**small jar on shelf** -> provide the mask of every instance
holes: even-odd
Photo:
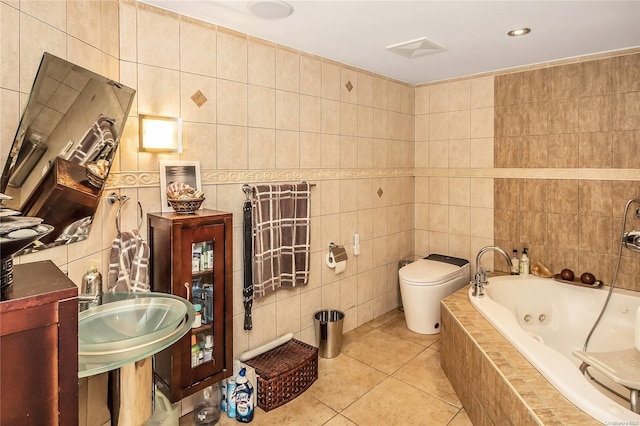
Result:
[[[198,328],[202,326],[202,318],[201,311],[202,307],[199,303],[194,305],[195,314],[195,318],[192,327],[193,329]]]

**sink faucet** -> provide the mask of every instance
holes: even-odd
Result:
[[[483,270],[481,266],[481,258],[483,254],[489,251],[495,251],[503,255],[506,260],[510,268],[512,265],[512,261],[504,250],[498,247],[494,246],[486,246],[479,250],[476,259],[476,271],[473,280],[470,282],[473,287],[473,291],[472,295],[479,298],[484,296],[484,285],[488,283],[487,278],[487,271]]]
[[[98,306],[102,304],[102,292],[95,294],[78,294],[78,301],[79,313],[93,306]]]
[[[89,270],[84,274],[80,288],[80,293],[78,296],[78,304],[80,312],[85,310],[93,306],[98,306],[102,304],[102,296],[103,292],[102,285],[102,277],[95,266],[96,260],[92,259]]]

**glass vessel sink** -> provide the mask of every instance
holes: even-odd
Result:
[[[93,307],[80,313],[78,327],[79,377],[85,377],[112,370],[147,357],[173,344],[189,331],[195,317],[195,310],[190,302],[180,297],[162,293],[103,293],[103,305]]]

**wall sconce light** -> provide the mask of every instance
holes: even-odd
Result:
[[[142,152],[167,153],[180,153],[182,150],[182,118],[155,116],[139,114],[139,150]]]

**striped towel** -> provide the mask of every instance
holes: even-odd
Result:
[[[116,292],[146,292],[150,291],[149,271],[149,263],[150,249],[148,245],[140,236],[138,230],[134,229],[133,230],[122,232],[113,240],[110,256],[110,260],[107,287],[109,291]]]
[[[254,262],[253,269],[254,297],[263,297],[275,291],[282,286],[294,287],[308,284],[310,257],[310,185],[304,182],[296,184],[272,184],[255,186],[254,191],[255,199],[253,219],[254,239]]]
[[[69,154],[67,158],[70,162],[84,165],[90,161],[95,161],[99,159],[106,159],[111,151],[115,147],[115,143],[111,128],[113,120],[100,115],[94,124],[90,127],[76,146]]]

